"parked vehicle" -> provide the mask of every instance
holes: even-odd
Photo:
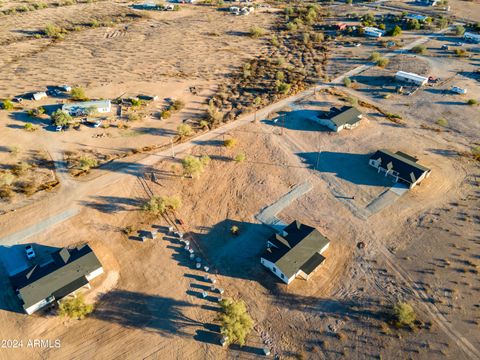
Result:
[[[59,125],[57,127],[56,125],[55,131],[59,132],[63,130],[63,126]]]
[[[447,44],[443,44],[441,47],[441,50],[449,50],[449,46]]]
[[[36,257],[36,255],[34,251],[32,246],[31,245],[27,245],[25,248],[26,255],[29,260],[30,260]]]
[[[452,92],[454,93],[463,95],[467,93],[467,89],[460,88],[455,86],[454,85],[451,89]]]
[[[96,128],[100,127],[102,123],[101,121],[98,121],[94,123],[93,127]]]

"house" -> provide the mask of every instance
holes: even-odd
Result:
[[[36,92],[32,94],[32,99],[36,101],[38,101],[42,99],[47,97],[47,93],[45,92]]]
[[[261,264],[265,266],[283,281],[288,284],[298,277],[308,280],[325,260],[323,253],[329,247],[330,241],[325,237],[316,229],[307,225],[302,224],[298,221],[294,221],[283,230],[282,234],[274,234],[267,242],[267,248],[261,257]]]
[[[465,32],[463,36],[464,39],[470,42],[476,43],[480,43],[480,34],[476,34],[471,32]]]
[[[430,175],[431,170],[417,163],[418,159],[402,152],[398,151],[395,154],[387,150],[379,150],[369,158],[369,164],[378,170],[379,173],[383,173],[387,176],[392,176],[395,182],[401,182],[407,184],[410,189],[421,183],[421,181]]]
[[[396,80],[399,81],[410,83],[412,83],[419,86],[422,86],[428,83],[428,78],[412,73],[402,71],[398,71],[395,76]]]
[[[349,106],[345,106],[339,109],[332,107],[327,115],[327,118],[318,118],[318,122],[322,125],[327,127],[336,132],[339,132],[344,129],[352,129],[357,127],[362,119],[363,115],[357,108]]]
[[[66,112],[73,116],[78,116],[87,115],[93,111],[100,113],[106,113],[111,112],[111,100],[98,100],[96,101],[91,101],[72,103],[64,104],[62,107],[62,111]]]
[[[41,265],[35,265],[17,274],[13,275],[10,279],[12,285],[22,303],[23,308],[27,314],[31,314],[51,303],[59,300],[84,287],[90,288],[89,281],[103,273],[103,268],[93,251],[88,245],[84,245],[71,249],[64,248],[52,254],[51,260],[47,264]]]
[[[364,27],[364,34],[367,36],[379,38],[385,35],[385,31],[382,30],[374,27]]]
[[[439,0],[415,0],[415,2],[417,5],[428,6],[435,6],[437,5]]]
[[[420,22],[424,22],[427,18],[427,16],[416,14],[407,14],[404,18],[404,19],[409,20],[418,20]]]

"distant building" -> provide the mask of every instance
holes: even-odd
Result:
[[[398,71],[395,76],[396,80],[399,81],[403,82],[412,83],[419,86],[422,86],[428,83],[428,78],[412,73],[402,71]]]
[[[32,94],[32,96],[33,100],[38,101],[42,99],[47,97],[47,93],[45,92],[36,92]]]
[[[436,6],[438,4],[439,0],[415,0],[415,2],[417,5],[428,6]]]
[[[374,27],[364,27],[364,32],[365,36],[379,38],[385,35],[385,31],[382,30]]]
[[[402,152],[398,151],[395,154],[387,150],[379,150],[369,158],[369,164],[378,170],[379,173],[383,173],[387,176],[393,177],[394,181],[405,183],[410,189],[419,184],[424,179],[430,175],[431,170],[417,163],[418,159]]]
[[[417,20],[421,22],[424,22],[427,18],[427,16],[416,14],[407,14],[404,18],[404,19],[409,20]]]
[[[261,257],[261,264],[265,266],[283,281],[289,285],[296,277],[298,277],[308,280],[311,276],[325,260],[325,257],[321,254],[329,247],[330,241],[325,237],[315,228],[302,224],[298,221],[294,221],[284,229],[283,233],[272,236],[267,242],[267,248]]]
[[[326,118],[318,118],[318,122],[322,125],[327,127],[336,132],[340,132],[344,129],[352,129],[357,127],[362,119],[363,115],[356,107],[345,106],[339,109],[334,107],[332,107]]]
[[[96,101],[91,101],[72,103],[64,104],[62,107],[62,111],[66,112],[73,116],[77,116],[88,115],[93,110],[99,113],[107,113],[111,112],[111,100],[98,100]]]
[[[463,36],[464,39],[468,41],[476,43],[480,43],[480,34],[476,34],[471,32],[465,32]]]
[[[27,314],[31,314],[40,309],[53,302],[61,299],[84,287],[90,288],[89,281],[103,273],[103,268],[93,251],[88,245],[84,245],[71,249],[64,248],[52,254],[52,260],[44,265],[35,265],[15,275],[10,278],[11,283],[19,298],[22,302],[22,306]]]
[[[161,7],[160,6],[154,3],[147,2],[145,3],[134,4],[130,6],[133,8],[139,10],[157,10]]]

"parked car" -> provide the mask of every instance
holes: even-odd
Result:
[[[102,123],[101,121],[98,121],[94,123],[93,127],[96,128],[100,127]]]
[[[34,251],[32,246],[31,245],[27,245],[26,247],[25,245],[25,250],[27,258],[30,260],[36,257],[36,255]]]
[[[464,46],[464,43],[460,42],[456,42],[455,45],[458,46]]]
[[[59,132],[63,130],[63,126],[59,125],[57,127],[56,125],[55,131]]]
[[[447,44],[443,44],[441,47],[441,50],[449,50],[449,46]]]
[[[462,95],[467,93],[467,89],[460,88],[455,86],[454,85],[451,89],[452,92],[457,94],[461,94]]]

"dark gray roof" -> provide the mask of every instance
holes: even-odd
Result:
[[[337,127],[341,126],[345,124],[350,124],[352,125],[360,121],[362,113],[356,108],[354,107],[350,107],[346,106],[341,109],[339,113],[331,118],[331,120]]]
[[[81,287],[87,283],[85,276],[102,266],[98,259],[90,247],[86,244],[72,249],[62,249],[52,254],[52,261],[43,266],[36,265],[11,277],[10,280],[14,289],[18,289],[24,303],[23,306],[26,309],[44,299],[54,295],[57,300],[66,295]]]
[[[301,269],[304,273],[308,275],[312,273],[318,266],[324,262],[325,258],[324,256],[317,252],[318,253],[313,254],[313,255],[306,263],[302,265]]]
[[[265,251],[262,257],[267,260],[273,263],[289,278],[294,275],[305,266],[307,275],[313,271],[312,267],[316,264],[315,269],[323,260],[319,262],[320,258],[315,255],[321,251],[330,241],[325,237],[316,229],[307,225],[302,224],[298,221],[294,221],[283,230],[288,234],[283,236],[277,234],[271,237],[268,241],[276,247],[271,247]]]
[[[378,151],[369,158],[375,160],[381,159],[380,165],[384,168],[393,170],[398,173],[399,178],[404,181],[410,184],[413,183],[423,175],[422,174],[431,170],[417,163],[415,157],[409,155],[402,152],[393,153],[387,150],[383,149]]]

